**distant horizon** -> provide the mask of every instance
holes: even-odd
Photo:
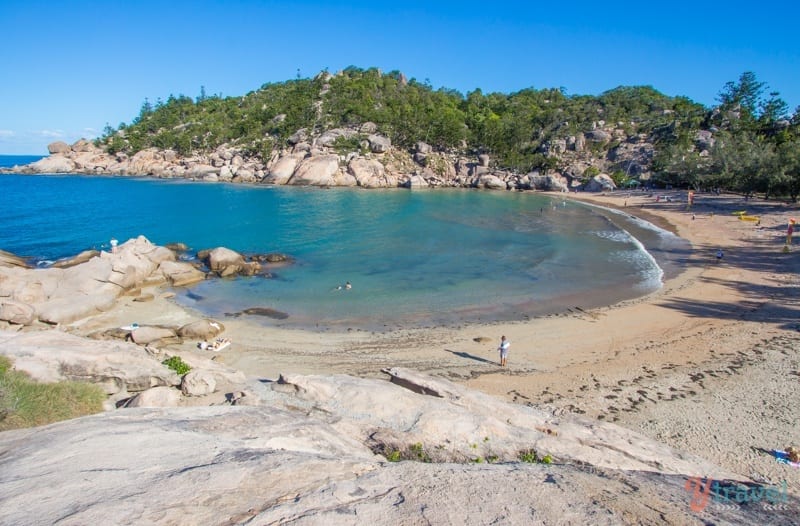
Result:
[[[565,88],[568,95],[596,96],[620,86],[649,86],[665,95],[685,97],[710,109],[727,82],[736,82],[742,73],[752,70],[769,91],[777,91],[793,113],[800,103],[800,45],[790,30],[779,25],[800,16],[800,4],[743,11],[734,7],[676,0],[668,8],[622,0],[610,6],[576,0],[565,9],[559,5],[509,1],[487,5],[467,0],[430,3],[412,0],[396,5],[354,0],[347,2],[256,0],[209,0],[161,2],[82,4],[33,1],[0,3],[0,30],[10,45],[0,47],[0,56],[8,78],[0,86],[0,152],[7,154],[46,155],[48,143],[60,140],[72,145],[78,138],[95,139],[105,127],[133,121],[144,102],[182,95],[195,99],[201,91],[226,97],[242,96],[264,84],[311,77],[324,70],[335,72],[351,66],[403,72],[407,77],[465,94],[479,88],[485,93],[510,93],[525,89]]]

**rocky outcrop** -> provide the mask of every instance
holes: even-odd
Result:
[[[118,297],[141,286],[154,272],[161,263],[175,258],[174,253],[167,249],[153,245],[145,237],[141,236],[118,246],[116,253],[101,252],[96,255],[88,253],[78,261],[69,262],[62,268],[37,269],[33,274],[20,267],[0,267],[0,301],[10,301],[26,304],[33,308],[39,321],[51,324],[69,323],[110,309]]]
[[[244,256],[232,250],[225,247],[218,247],[207,251],[202,251],[198,253],[198,258],[205,262],[211,271],[222,277],[226,277],[238,275],[253,275],[257,273],[262,269],[258,262],[246,262]]]
[[[176,407],[180,405],[181,397],[181,391],[172,387],[159,386],[145,390],[128,399],[123,405],[124,408],[139,408]]]
[[[204,273],[189,263],[173,261],[162,261],[159,266],[159,270],[163,276],[172,286],[179,287],[186,286],[203,281],[206,277]]]
[[[32,429],[0,433],[0,522],[11,524],[221,524],[417,524],[527,524],[531,522],[591,524],[698,522],[691,508],[686,476],[711,477],[735,488],[735,478],[711,464],[610,424],[549,415],[528,407],[509,404],[438,379],[396,369],[389,373],[394,382],[346,377],[291,376],[261,394],[265,406],[163,407],[175,401],[164,387],[142,393],[133,407]],[[760,505],[708,506],[702,513],[703,522],[772,525],[792,523],[800,500],[787,494],[785,505],[768,509]],[[554,464],[521,463],[517,450],[554,453]],[[375,437],[391,437],[399,448],[380,450]],[[439,457],[461,457],[459,462],[436,463]],[[240,400],[252,397],[237,392],[230,398]]]
[[[181,390],[184,395],[189,396],[204,396],[215,392],[216,388],[216,381],[210,372],[201,370],[194,370],[186,374],[183,378],[181,384]]]
[[[182,326],[177,330],[177,334],[182,338],[193,340],[210,340],[214,338],[224,331],[225,327],[219,322],[208,319],[201,319]]]
[[[585,186],[585,190],[589,192],[596,192],[611,191],[616,189],[616,185],[611,177],[606,174],[598,174],[591,179]]]
[[[634,130],[629,133],[621,122],[613,125],[597,120],[589,131],[565,137],[552,137],[541,144],[537,151],[556,160],[560,170],[548,170],[541,174],[552,179],[533,182],[523,175],[501,170],[486,153],[437,150],[425,142],[417,142],[410,151],[395,147],[376,123],[314,132],[300,128],[281,145],[273,150],[268,159],[231,145],[223,145],[212,151],[182,157],[174,151],[148,148],[129,156],[123,153],[112,155],[88,141],[81,140],[70,146],[63,143],[52,143],[51,156],[24,167],[16,167],[10,171],[25,173],[72,173],[142,175],[166,178],[178,177],[202,181],[308,186],[360,186],[366,188],[476,187],[490,189],[553,189],[560,192],[569,187],[596,192],[598,187],[582,175],[588,167],[607,173],[623,172],[627,176],[645,180],[650,177],[655,150],[653,143],[656,138],[636,133],[634,124],[628,124]],[[713,142],[711,131],[697,134],[696,147],[707,153]]]
[[[114,341],[91,340],[55,331],[39,331],[19,333],[0,331],[0,353],[12,358],[16,369],[26,372],[34,379],[42,382],[77,381],[98,384],[109,395],[138,392],[157,386],[178,386],[181,380],[175,373],[151,357],[142,347],[129,343]]]
[[[33,324],[36,319],[36,312],[33,306],[18,301],[6,299],[0,299],[0,321],[5,321],[13,325],[21,325],[25,326]]]

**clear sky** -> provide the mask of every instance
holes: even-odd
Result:
[[[225,0],[221,1],[77,1],[0,0],[0,154],[47,154],[46,145],[57,140],[68,142],[98,136],[105,126],[132,122],[146,98],[153,102],[174,95],[198,96],[202,85],[208,95],[240,96],[266,83],[311,76],[326,68],[331,73],[349,66],[401,71],[410,78],[466,93],[473,90],[509,93],[526,88],[565,88],[568,95],[598,94],[621,85],[649,85],[669,96],[682,95],[710,107],[727,81],[736,81],[743,72],[751,71],[787,102],[791,113],[800,105],[800,42],[795,33],[800,7],[795,1],[772,4],[733,1],[593,2],[414,1],[386,2],[378,0],[347,2]]]

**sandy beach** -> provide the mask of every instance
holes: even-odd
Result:
[[[568,197],[619,209],[663,227],[690,241],[693,247],[682,273],[648,296],[599,309],[585,309],[578,303],[566,312],[522,322],[404,329],[386,333],[353,330],[345,332],[288,330],[268,327],[268,321],[239,318],[221,320],[234,344],[217,358],[253,377],[275,379],[282,373],[339,374],[381,377],[383,367],[402,366],[445,377],[510,401],[611,421],[707,459],[741,475],[768,484],[786,483],[791,493],[800,495],[800,470],[777,462],[767,451],[800,444],[796,404],[800,390],[800,289],[798,245],[788,253],[783,252],[788,220],[800,213],[796,205],[760,200],[745,201],[741,196],[698,194],[691,209],[687,209],[685,192],[659,192],[674,199],[656,201],[655,194],[640,192],[618,192],[606,195],[572,194]],[[125,298],[117,308],[72,328],[80,334],[136,321],[141,324],[181,324],[200,316],[175,305],[167,293],[157,291],[155,301],[144,303]],[[501,334],[512,341],[507,368],[499,368],[497,348]],[[760,217],[760,223],[739,220],[732,212],[742,210]],[[179,347],[184,352],[200,352],[193,341]],[[714,256],[719,248],[725,252],[721,261]]]

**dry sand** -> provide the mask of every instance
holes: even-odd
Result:
[[[618,192],[607,195],[569,194],[573,198],[620,209],[671,230],[693,244],[684,272],[651,295],[601,309],[582,310],[580,304],[566,313],[521,322],[474,325],[451,328],[409,328],[388,333],[309,331],[270,328],[267,321],[240,318],[221,320],[234,344],[218,358],[254,377],[275,379],[281,373],[327,374],[342,373],[360,376],[381,376],[382,367],[403,366],[443,376],[507,400],[609,420],[708,459],[729,470],[767,484],[787,483],[790,493],[800,494],[800,470],[777,462],[767,450],[800,444],[800,428],[796,424],[800,410],[800,280],[798,276],[800,248],[783,253],[788,218],[800,215],[797,206],[767,201],[744,201],[741,196],[698,194],[691,210],[687,210],[684,191],[670,193],[676,200],[656,202],[654,195],[637,192]],[[136,303],[126,298],[117,309],[84,323],[77,332],[134,322],[181,324],[199,315],[180,309],[163,294],[151,303]],[[496,348],[503,333],[512,341],[507,368],[499,368]],[[730,212],[740,209],[761,217],[761,225],[740,220]],[[197,352],[193,341],[182,345],[185,352]],[[725,250],[722,262],[715,259],[717,248]]]

